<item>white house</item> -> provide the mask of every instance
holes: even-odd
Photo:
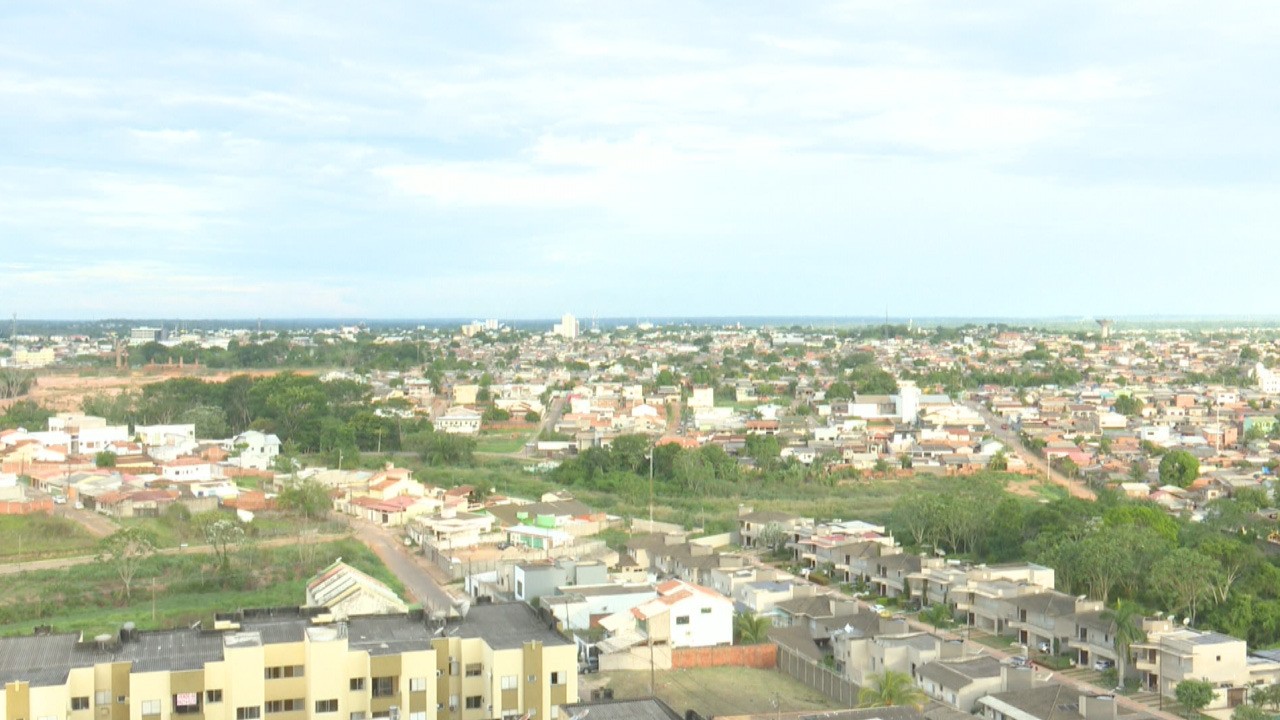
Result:
[[[445,414],[437,418],[434,424],[435,430],[453,434],[476,434],[480,431],[482,417],[480,413],[464,407],[456,406],[450,408]]]
[[[180,445],[195,442],[195,424],[168,424],[166,425],[137,425],[134,429],[134,434],[137,440],[149,448],[156,447]]]
[[[239,452],[228,461],[242,468],[251,469],[265,470],[270,468],[275,458],[280,454],[281,442],[278,436],[253,430],[248,430],[223,443],[224,449],[233,454]]]
[[[658,597],[632,609],[631,613],[643,629],[647,630],[655,643],[667,643],[671,648],[702,647],[732,644],[734,608],[733,601],[708,588],[678,580],[669,580],[656,586]]]

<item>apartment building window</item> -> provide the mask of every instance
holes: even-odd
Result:
[[[690,622],[690,617],[686,615],[687,616],[676,616],[676,625],[688,625]]]
[[[408,720],[427,720],[427,715],[425,711],[421,711],[419,712],[411,712],[408,716]]]
[[[454,658],[450,657],[448,662],[449,666],[449,673],[451,676],[455,676],[459,675],[460,668],[460,664],[458,660]]]
[[[160,700],[144,700],[141,705],[141,714],[145,716],[150,715],[159,715],[161,711],[161,705]]]
[[[71,697],[71,707],[72,711],[88,710],[90,707],[89,696],[83,696],[81,697]]]
[[[537,675],[533,674],[529,674],[527,679],[529,684],[533,684],[537,682]]]
[[[334,713],[338,711],[338,699],[327,699],[325,700],[317,700],[315,703],[315,713]]]
[[[455,694],[451,694],[448,701],[449,709],[452,711],[457,709],[459,700],[459,696]]]
[[[365,720],[367,714],[363,711],[354,711],[349,714],[349,720]]]
[[[704,607],[700,609],[701,614],[710,614],[713,612],[713,608],[708,607]]]
[[[363,691],[365,688],[365,678],[360,677],[358,678],[350,678],[349,683],[349,689],[354,692],[359,691]]]
[[[377,677],[373,678],[372,693],[373,697],[388,697],[396,694],[396,676],[385,676],[383,677]]]
[[[518,676],[512,675],[508,675],[504,676],[501,676],[501,690],[516,690],[518,686]]]
[[[111,695],[110,691],[96,691],[95,696],[95,704],[101,706],[110,704],[111,700]]]
[[[127,704],[127,696],[123,695],[118,695],[116,699],[117,704]]]
[[[474,696],[468,696],[465,701],[465,705],[466,709],[478,709],[482,707],[483,698],[479,694]]]
[[[550,672],[550,685],[558,685],[563,684],[564,678],[564,674],[560,672]]]
[[[409,690],[412,692],[424,692],[426,689],[426,678],[411,678],[409,682]]]
[[[293,712],[305,710],[305,699],[301,698],[296,699],[276,700],[266,702],[266,712],[270,714],[286,712]]]
[[[187,693],[177,693],[172,696],[172,705],[174,714],[195,714],[201,712],[201,692],[189,692]]]
[[[480,663],[471,663],[466,665],[465,674],[468,677],[477,677],[481,675],[483,671],[483,665]]]
[[[300,665],[293,665],[291,666],[281,666],[269,667],[264,669],[264,675],[265,679],[276,679],[302,677],[304,676],[304,666]]]
[[[223,691],[220,689],[215,689],[211,690],[206,690],[205,697],[206,704],[221,703],[223,698]]]

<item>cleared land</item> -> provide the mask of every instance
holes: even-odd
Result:
[[[208,554],[155,555],[145,561],[134,579],[131,597],[126,598],[115,566],[108,563],[92,563],[63,570],[25,572],[5,577],[6,592],[0,599],[0,635],[28,634],[36,624],[51,624],[57,632],[83,631],[88,635],[116,631],[124,621],[133,621],[142,629],[188,626],[198,620],[210,622],[215,612],[227,612],[246,607],[297,606],[305,601],[305,580],[338,557],[381,580],[403,595],[403,586],[370,550],[354,539],[311,546],[262,548],[249,545],[236,549],[230,571],[219,570],[214,557]]]
[[[98,541],[79,524],[66,518],[41,515],[23,516],[0,516],[0,562],[26,562],[36,560],[81,555],[93,552]]]
[[[841,706],[823,695],[779,672],[733,667],[660,671],[656,675],[656,694],[680,714],[692,709],[706,717],[757,713],[773,707],[772,703],[777,701],[779,712],[835,710]],[[587,687],[607,687],[613,689],[615,699],[645,698],[649,696],[650,673],[643,671],[605,673],[584,681],[580,694],[588,696]]]

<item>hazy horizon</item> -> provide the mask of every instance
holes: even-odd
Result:
[[[283,317],[498,317],[514,306],[528,317],[654,317],[936,316],[940,307],[957,317],[1238,316],[1275,307],[1271,268],[1280,222],[1280,91],[1270,70],[1280,64],[1280,6],[1244,0],[1202,5],[1146,1],[1046,4],[829,1],[795,7],[751,0],[740,3],[262,3],[228,0],[176,6],[8,4],[0,15],[0,317]]]

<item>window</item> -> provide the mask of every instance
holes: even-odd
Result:
[[[349,682],[349,687],[350,691],[363,691],[365,688],[365,678],[362,677],[358,678],[351,678]]]
[[[83,696],[81,697],[71,697],[71,710],[74,711],[88,710],[90,707],[89,696]]]
[[[421,711],[419,712],[411,712],[408,716],[408,720],[427,720],[427,715],[425,711]]]
[[[412,692],[424,692],[426,689],[426,678],[411,678],[409,682],[409,690]]]
[[[365,720],[366,715],[364,711],[356,711],[349,714],[349,720]]]
[[[517,689],[518,683],[518,677],[514,675],[501,676],[501,690],[513,690]]]
[[[116,699],[117,704],[127,704],[127,696],[123,695],[118,695]]]
[[[455,676],[459,675],[460,665],[459,661],[451,657],[449,659],[449,673],[451,676]]]
[[[206,698],[205,699],[207,704],[221,703],[223,691],[220,689],[215,689],[213,690],[207,690],[205,693]]]
[[[177,693],[172,696],[172,706],[174,714],[195,714],[201,712],[201,692],[188,692],[186,693]]]
[[[276,700],[266,702],[266,713],[271,714],[276,713],[302,711],[305,709],[305,700],[301,698],[296,699]]]
[[[563,674],[559,672],[550,672],[550,685],[559,685],[563,683]]]
[[[482,707],[483,698],[479,694],[474,696],[468,696],[465,701],[465,705],[466,709],[478,709]]]
[[[483,671],[483,665],[479,663],[466,664],[465,673],[466,677],[476,677],[481,675]]]
[[[451,711],[457,709],[458,705],[458,701],[459,696],[455,694],[451,694],[449,697],[449,708]]]
[[[265,668],[264,673],[265,679],[275,679],[299,677],[304,677],[304,666],[300,665],[295,665],[291,666],[278,666]]]
[[[528,676],[528,683],[532,684],[537,682],[537,675],[531,674],[529,675]]]
[[[161,704],[160,700],[144,700],[141,705],[141,714],[145,716],[148,715],[159,715],[161,711]]]
[[[396,694],[396,677],[392,676],[386,676],[382,677],[377,677],[373,678],[373,682],[372,693],[373,697],[388,697]]]
[[[338,711],[338,699],[327,699],[325,700],[317,700],[315,703],[315,713],[334,713]]]
[[[553,720],[557,720],[559,717],[559,706],[555,705],[551,705],[550,716]]]
[[[709,607],[704,607],[700,609],[701,614],[711,614],[713,611],[713,609]]]
[[[110,691],[97,691],[95,694],[95,704],[100,705],[109,705],[111,701],[111,695]]]
[[[676,616],[676,625],[688,625],[690,622],[690,617],[686,615],[687,616]]]

